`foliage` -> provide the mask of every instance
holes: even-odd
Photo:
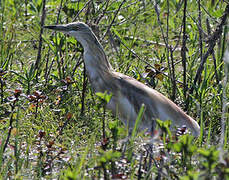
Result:
[[[228,47],[228,1],[204,1],[122,0],[99,1],[39,0],[0,0],[0,136],[0,179],[32,179],[36,178],[55,179],[142,179],[179,179],[229,179],[228,140],[229,136],[228,111],[228,101],[229,95],[227,61],[223,60],[225,52]],[[164,122],[156,121],[162,132],[162,136],[156,135],[152,138],[143,132],[139,132],[137,128],[144,112],[144,106],[140,109],[138,118],[134,129],[129,137],[124,125],[106,109],[106,105],[113,96],[106,93],[94,94],[86,75],[82,57],[83,50],[81,46],[74,38],[66,36],[60,33],[54,33],[43,29],[44,25],[73,22],[82,21],[90,25],[102,44],[112,66],[118,71],[133,77],[161,92],[187,111],[189,115],[195,118],[201,127],[201,133],[199,139],[187,134],[183,127],[175,134],[169,130],[170,121]]]

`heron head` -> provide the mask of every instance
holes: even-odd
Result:
[[[82,22],[72,22],[74,23],[64,24],[56,25],[52,25],[44,26],[44,28],[50,29],[52,30],[59,31],[64,33],[72,35],[70,34],[73,32],[89,32],[91,31],[89,27],[89,26]]]
[[[94,40],[94,35],[92,31],[89,26],[82,22],[74,22],[72,23],[60,25],[54,25],[44,26],[44,28],[50,29],[55,31],[59,31],[62,32],[71,36],[74,36],[77,40],[83,44],[85,43],[82,43],[86,40],[90,40],[92,37]]]
[[[82,22],[75,22],[71,23],[62,25],[54,25],[44,26],[44,28],[50,29],[55,31],[59,31],[74,37],[76,38],[78,42],[80,42],[84,49],[85,50],[86,50],[90,47],[93,49],[98,48],[103,51],[103,49],[97,38],[91,29],[88,25]]]

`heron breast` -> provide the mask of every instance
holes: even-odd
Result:
[[[122,120],[125,125],[130,125],[128,126],[133,127],[136,119],[137,117],[137,115],[135,111],[134,107],[129,101],[127,98],[120,96],[113,96],[107,106],[108,109],[112,110],[112,111],[114,115],[118,115],[121,120]]]

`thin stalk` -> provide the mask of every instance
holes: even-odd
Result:
[[[133,155],[134,142],[135,136],[136,138],[138,128],[141,121],[144,113],[145,111],[145,106],[143,103],[140,109],[136,120],[135,123],[134,127],[131,134],[129,142],[130,148],[128,151],[128,155],[127,158],[130,162],[131,160],[131,168],[134,164]]]
[[[108,178],[107,170],[104,162],[102,162],[102,165],[101,165],[103,169],[104,175],[104,180],[107,180]]]
[[[184,0],[183,18],[183,37],[182,42],[181,55],[182,59],[183,73],[183,93],[185,104],[185,110],[189,109],[188,108],[187,97],[187,90],[186,73],[187,73],[186,66],[186,50],[187,52],[186,43],[187,38],[186,31],[186,12],[187,4],[187,0]]]
[[[160,14],[159,11],[158,6],[159,5],[155,4],[155,9],[157,16],[157,18],[162,35],[164,43],[165,43],[166,49],[167,62],[168,62],[169,75],[168,76],[171,82],[172,86],[172,95],[170,95],[170,97],[173,101],[175,100],[176,88],[176,84],[175,80],[174,69],[175,69],[173,60],[173,55],[169,53],[173,53],[172,46],[169,46],[169,42],[168,44],[169,38],[169,22],[170,10],[169,1],[167,0],[167,17],[166,32],[166,36],[165,36],[162,25],[160,18]],[[170,65],[170,58],[172,58],[171,60],[172,62],[172,68]],[[175,48],[174,49],[175,51]]]
[[[57,25],[59,23],[60,13],[62,9],[63,1],[64,0],[61,0],[60,5],[58,9],[57,17],[56,22]]]
[[[3,2],[0,0],[1,4],[1,18],[0,33],[0,37],[1,45],[0,49],[1,53],[0,51],[1,55],[0,61],[1,65],[4,59],[4,50],[3,50],[5,46],[4,42],[5,32],[3,26],[4,28],[3,24],[4,26],[4,22],[5,18],[4,20],[5,14],[4,16],[5,8],[5,0],[3,0]]]
[[[59,49],[57,46],[56,53],[56,59],[59,76],[59,79],[63,79],[63,77],[61,69],[61,65],[60,60],[61,55],[60,51],[62,51],[57,49]],[[56,40],[57,38],[57,33],[56,35]]]
[[[74,18],[73,17],[73,22],[77,20],[78,16],[82,13],[87,6],[92,0],[88,0],[84,5],[82,9],[78,11],[78,12]],[[79,0],[78,2],[80,2]],[[79,8],[79,5],[78,6]]]
[[[84,63],[83,79],[83,87],[82,91],[81,106],[81,116],[84,115],[85,105],[85,99],[86,93],[87,83],[86,68]]]
[[[41,57],[42,44],[43,40],[42,36],[43,32],[43,28],[45,20],[45,14],[46,14],[45,12],[46,0],[43,0],[42,3],[43,6],[42,10],[41,23],[41,27],[39,37],[39,43],[37,57],[35,64],[35,70],[37,70],[38,72],[39,68]],[[37,73],[36,76],[36,80],[38,80],[38,77],[39,73]]]
[[[18,145],[19,135],[18,130],[19,132],[19,121],[18,123],[19,115],[19,106],[17,109],[16,125],[16,130],[15,145],[14,149],[15,163],[15,174],[17,174],[19,170],[19,161],[20,149],[20,145]]]
[[[200,1],[202,0],[198,0],[198,13],[199,11],[198,16],[198,23],[199,37],[199,44],[200,58],[202,63],[203,59],[203,51],[202,42],[203,44],[202,35],[202,29],[201,14],[201,10],[200,3],[201,5]],[[199,80],[199,85],[200,83],[200,78]]]
[[[14,104],[10,107],[12,108],[11,112],[10,121],[8,133],[7,138],[4,145],[2,153],[3,155],[5,151],[9,142],[9,141],[13,127],[13,117],[14,111],[16,104],[16,100],[12,103]]]
[[[214,52],[214,48],[216,44],[216,43],[220,38],[222,35],[223,28],[227,21],[227,18],[229,14],[229,4],[228,4],[225,9],[223,16],[221,18],[221,23],[217,26],[215,32],[209,37],[207,42],[209,46],[206,52],[203,56],[203,58],[198,69],[197,68],[196,76],[195,76],[193,84],[190,90],[190,94],[192,94],[194,89],[196,85],[196,84],[200,78],[203,70],[204,68],[204,64],[205,64],[208,57],[210,55]]]
[[[99,15],[99,17],[96,20],[95,24],[99,24],[100,21],[105,16],[105,13],[106,13],[109,6],[109,2],[110,0],[106,0],[106,1],[102,7],[105,6],[105,8],[103,9],[103,12],[101,13],[101,15]],[[106,5],[106,6],[105,5]],[[99,13],[100,14],[100,13]]]
[[[103,114],[102,125],[103,137],[103,141],[104,141],[106,137],[105,128],[105,116],[106,112],[105,114],[106,110],[106,104],[104,104],[103,110]]]
[[[81,158],[78,166],[76,170],[77,173],[76,174],[78,175],[83,171],[81,170],[85,167],[83,165],[88,161],[86,159],[89,151],[89,147],[87,145],[86,149],[85,149],[83,154]]]
[[[45,80],[45,84],[49,83],[48,82],[49,73],[48,75],[49,70],[48,72],[49,68],[49,65],[48,67],[49,63],[49,59],[50,49],[49,47],[46,59],[45,71],[44,76]]]
[[[170,64],[170,55],[169,57],[170,50],[169,43],[168,45],[169,39],[169,21],[170,11],[169,0],[167,0],[167,12],[166,27],[166,37],[165,41],[166,39],[165,45],[166,43],[166,53],[168,65],[169,73],[169,75],[171,83],[173,82],[173,78],[171,74],[172,74],[172,70]],[[176,97],[173,96],[174,92],[173,92],[174,90],[172,89],[172,96],[170,95],[171,98],[174,102],[174,98]]]
[[[27,9],[28,4],[28,0],[25,0],[25,19],[27,22],[28,18],[28,7]]]
[[[2,77],[0,77],[1,91],[1,105],[3,103],[4,99],[4,82]]]
[[[123,0],[121,4],[119,5],[118,9],[115,13],[113,18],[110,24],[107,29],[107,30],[103,36],[102,39],[103,40],[106,36],[110,30],[110,29],[112,26],[115,20],[118,15],[118,14],[121,9],[121,8],[126,1],[127,0]]]
[[[49,61],[50,47],[49,47],[47,55],[46,64],[45,72],[45,76],[44,76],[46,81],[45,84],[46,85],[47,85],[49,77],[50,72],[54,62],[54,60],[51,62],[50,67],[48,67]],[[59,22],[60,13],[62,9],[63,0],[61,0],[60,5],[58,9],[58,11],[57,15],[56,24],[60,23]]]
[[[219,79],[217,69],[217,65],[216,61],[215,52],[213,52],[212,55],[214,66],[215,73],[216,83],[219,84]],[[207,31],[210,36],[211,33],[210,24],[208,18],[206,20]]]
[[[224,79],[223,84],[222,102],[222,110],[221,127],[221,133],[220,144],[221,148],[223,148],[225,141],[224,143],[225,136],[226,122],[227,116],[226,118],[227,109],[229,106],[229,102],[226,101],[228,101],[227,94],[227,86],[229,79],[229,48],[228,46],[224,54],[225,71],[225,75]],[[227,31],[227,27],[225,27],[224,32],[225,34]],[[229,47],[229,42],[227,44]],[[225,42],[225,39],[224,40]]]
[[[170,53],[171,63],[172,67],[171,65],[172,68],[171,71],[172,69],[171,74],[172,88],[172,95],[171,100],[173,100],[173,102],[176,98],[176,87],[175,72],[175,67],[173,55],[173,50],[170,46]]]
[[[200,117],[200,133],[199,140],[200,148],[202,146],[203,142],[204,127],[202,126],[204,125],[203,121],[204,115],[202,106],[202,102],[200,102],[200,110],[201,108]]]

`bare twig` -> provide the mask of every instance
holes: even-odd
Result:
[[[144,39],[137,37],[130,36],[126,36],[122,38],[124,38],[124,40],[135,40],[135,43],[137,43],[137,41],[141,41],[147,44],[161,46],[166,47],[166,44],[164,43],[162,43],[154,41]],[[175,46],[171,45],[170,44],[169,48],[172,48],[173,53],[175,51],[181,51],[181,48],[178,46],[181,38],[182,27],[181,25],[181,29],[179,33],[178,40],[176,40],[176,42]]]
[[[28,7],[27,9],[28,4],[28,0],[25,0],[25,16],[27,21],[28,13]]]
[[[49,62],[50,48],[49,46],[48,51],[46,58],[46,63],[45,68],[44,72],[45,70],[44,76],[45,80],[45,84],[47,84],[48,80],[49,75],[48,77],[48,71],[49,67],[48,66]]]
[[[201,17],[201,13],[200,0],[198,0],[198,23],[199,37],[199,44],[200,58],[202,63],[203,57],[203,52],[202,41],[203,43],[202,36],[202,26]]]
[[[106,137],[106,133],[105,128],[106,128],[105,124],[106,112],[106,104],[104,104],[103,111],[102,125],[102,131],[103,135],[102,133],[103,138],[103,142],[104,141]]]
[[[225,75],[224,79],[222,83],[223,88],[222,97],[222,109],[221,126],[221,131],[220,144],[220,148],[223,149],[223,146],[228,143],[226,142],[225,141],[226,123],[227,117],[226,115],[228,111],[229,106],[227,90],[229,79],[229,42],[227,42],[227,47],[224,53],[224,58],[223,56],[224,63]],[[227,25],[224,29],[224,42],[226,42],[226,38],[227,40],[229,36],[229,34],[227,38],[226,35],[227,36],[226,32],[228,32],[228,28]]]
[[[84,64],[83,78],[83,88],[82,92],[81,105],[82,105],[81,108],[81,115],[85,114],[84,113],[85,105],[85,101],[84,103],[85,99],[86,90],[87,84],[87,82],[86,69]]]
[[[164,32],[160,18],[160,13],[159,12],[158,5],[159,4],[155,3],[155,6],[154,6],[156,14],[157,14],[157,19],[161,32],[163,39],[167,49],[168,49],[168,39],[166,41],[166,38],[164,34]],[[166,37],[168,38],[168,36]],[[167,30],[168,32],[168,29]]]
[[[108,4],[109,6],[109,1],[111,0],[106,0],[105,4],[106,4],[105,8],[103,10],[102,14],[96,19],[95,23],[98,24],[99,24],[100,21],[104,16],[106,12],[108,7],[109,7]]]
[[[169,76],[171,81],[172,87],[172,95],[170,95],[171,100],[173,101],[175,100],[176,90],[175,74],[175,70],[174,67],[175,69],[173,58],[173,53],[172,49],[169,45],[168,43],[169,39],[169,20],[170,12],[169,8],[170,8],[169,4],[169,0],[167,0],[167,23],[166,34],[167,38],[165,39],[167,39],[166,46],[167,44],[166,48],[168,64],[169,72]],[[170,56],[171,58],[171,67],[170,64]]]
[[[4,153],[6,149],[9,142],[9,141],[13,127],[13,118],[14,120],[13,116],[16,105],[16,102],[18,101],[15,100],[12,105],[11,108],[12,108],[11,112],[10,121],[8,132],[7,138],[4,145],[2,153]]]
[[[39,38],[39,44],[37,58],[35,64],[35,70],[39,70],[39,66],[41,58],[42,42],[43,42],[42,39],[43,29],[45,18],[46,13],[45,8],[46,4],[46,0],[43,0],[42,3],[43,6],[42,11],[41,22],[41,26]],[[36,79],[38,79],[38,75],[39,73],[36,74]]]
[[[73,22],[76,21],[76,20],[78,17],[83,11],[91,1],[92,0],[88,0],[84,5],[82,9],[79,11],[75,17],[74,19],[73,17]]]
[[[107,34],[110,30],[110,29],[112,26],[121,8],[126,1],[127,0],[123,0],[121,4],[119,6],[117,11],[116,11],[114,16],[110,24],[107,29],[107,30],[102,38],[103,40]]]
[[[186,43],[187,36],[186,33],[186,12],[187,4],[187,0],[184,0],[183,18],[183,35],[182,46],[181,55],[182,59],[183,73],[183,90],[185,105],[185,110],[189,109],[188,108],[187,105],[188,107],[187,100],[187,92],[186,75],[186,50],[187,52]]]
[[[47,68],[47,73],[45,73],[45,77],[46,81],[45,86],[46,86],[48,82],[49,76],[50,73],[55,60],[53,59],[49,67],[49,69],[47,66],[48,70]],[[48,63],[48,60],[45,62]],[[49,58],[48,56],[47,58]],[[48,65],[47,63],[46,65]],[[48,52],[49,52],[49,51],[48,50]]]
[[[60,8],[59,6],[57,15],[56,24],[60,23],[59,22],[60,13],[62,9],[63,0],[61,0],[60,4]]]
[[[4,100],[4,81],[2,77],[0,77],[0,83],[1,95],[0,93],[1,99],[1,104],[3,104]]]
[[[72,75],[73,77],[76,70],[84,61],[83,62],[82,57],[81,55],[79,59],[78,57],[78,60],[75,66],[72,71]],[[72,59],[74,59],[75,55],[74,55]]]
[[[208,35],[204,30],[202,27],[202,26],[199,25],[199,21],[198,23],[199,19],[199,16],[198,18],[198,22],[194,17],[193,19],[193,17],[190,13],[186,12],[188,13],[188,17],[190,17],[194,23],[195,23],[198,28],[199,32],[200,30],[202,34],[202,39],[207,37]],[[201,6],[200,5],[200,7],[201,7]]]
[[[108,178],[107,170],[104,162],[102,162],[102,166],[101,164],[103,171],[104,175],[103,173],[104,176],[104,178],[103,176],[104,180],[107,180]]]
[[[170,48],[170,54],[172,69],[170,70],[172,70],[171,74],[172,88],[172,94],[171,99],[174,101],[176,98],[176,86],[175,71],[175,67],[174,63],[173,52],[172,48]]]
[[[204,66],[205,63],[209,55],[212,54],[217,41],[222,35],[223,26],[226,24],[226,21],[229,14],[229,4],[228,4],[225,9],[223,16],[221,18],[221,22],[217,27],[214,33],[208,38],[207,42],[209,45],[208,49],[204,55],[203,54],[203,58],[198,69],[195,77],[194,80],[192,87],[190,89],[190,94],[192,94],[194,89],[196,85],[196,82],[200,79]]]
[[[214,65],[215,75],[216,81],[218,85],[219,83],[219,79],[217,71],[217,67],[215,55],[215,53],[213,50],[212,56]],[[207,31],[210,36],[211,34],[211,32],[210,25],[207,17],[206,21]]]

